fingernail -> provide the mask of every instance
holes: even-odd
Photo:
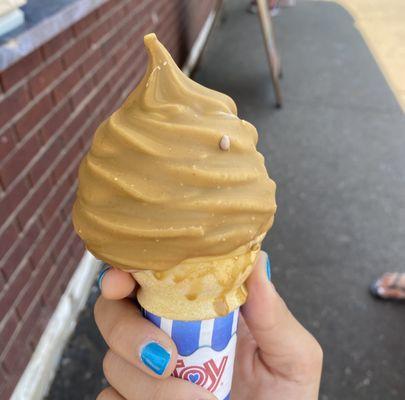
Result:
[[[150,342],[141,349],[141,359],[144,364],[150,369],[154,372],[159,375],[163,375],[170,360],[171,354],[163,347],[159,344],[155,342]]]
[[[384,295],[386,291],[385,290],[383,287],[379,287],[378,286],[377,291],[379,295]]]
[[[270,282],[271,280],[271,267],[270,258],[268,254],[267,256],[266,267],[267,277]]]
[[[108,266],[108,267],[103,268],[99,273],[97,280],[97,283],[100,290],[102,289],[102,280],[107,271],[108,271],[112,268]]]

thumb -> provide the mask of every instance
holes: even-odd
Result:
[[[249,295],[246,303],[242,309],[244,319],[259,348],[258,350],[260,358],[273,372],[291,379],[300,379],[300,376],[290,376],[294,373],[308,372],[313,375],[313,368],[320,369],[322,362],[322,352],[320,346],[310,333],[299,323],[291,313],[271,282],[268,278],[268,271],[270,267],[267,254],[261,250],[258,257],[253,271],[247,282],[247,286]]]

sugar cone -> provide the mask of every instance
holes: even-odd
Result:
[[[138,300],[142,307],[153,314],[170,319],[187,321],[211,319],[226,315],[240,306],[246,301],[247,293],[244,283],[251,272],[264,235],[262,235],[246,245],[240,247],[228,254],[221,257],[204,257],[189,259],[168,270],[156,272],[150,270],[133,272],[132,274],[141,287],[138,292]]]

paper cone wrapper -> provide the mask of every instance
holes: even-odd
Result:
[[[199,321],[186,321],[163,318],[144,310],[144,316],[169,335],[176,344],[179,356],[173,376],[200,385],[212,393],[220,400],[229,400],[230,396],[237,338],[237,328],[239,308],[223,317]]]

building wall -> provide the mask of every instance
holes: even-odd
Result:
[[[22,373],[84,250],[72,227],[70,214],[75,195],[78,164],[89,145],[93,132],[102,120],[118,107],[141,78],[147,62],[142,35],[154,31],[181,65],[214,4],[214,0],[109,0],[87,16],[4,71],[0,72],[0,319],[0,399],[8,398]]]

